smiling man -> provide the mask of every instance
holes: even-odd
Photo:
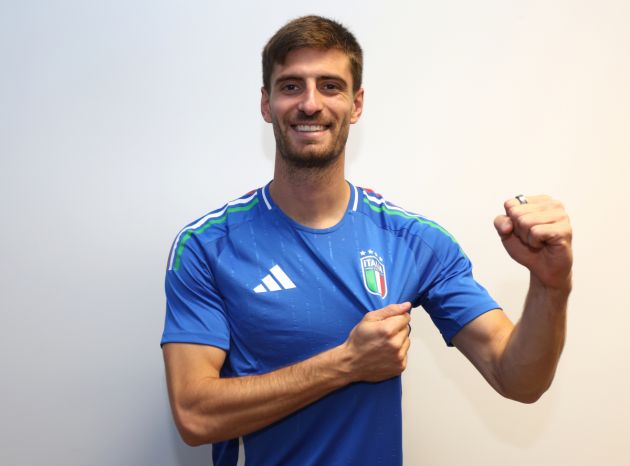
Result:
[[[276,67],[271,77],[270,89],[264,88],[261,109],[266,122],[273,123],[278,155],[282,158],[282,163],[290,167],[303,168],[325,168],[333,163],[342,161],[350,124],[357,122],[362,111],[363,89],[352,89],[352,76],[350,72],[349,60],[345,53],[337,49],[300,49],[290,51],[285,58],[282,68]],[[272,93],[274,98],[270,99]]]
[[[494,225],[509,255],[530,270],[530,285],[521,320],[514,326],[484,288],[473,279],[471,264],[454,238],[435,222],[399,208],[371,190],[352,185],[344,177],[345,146],[351,124],[357,123],[363,110],[362,51],[353,35],[337,22],[312,15],[289,22],[270,39],[263,52],[262,117],[273,126],[277,146],[273,181],[192,222],[179,233],[172,248],[166,278],[167,312],[162,342],[172,411],[183,440],[192,445],[214,442],[213,456],[215,465],[236,465],[239,437],[243,438],[247,465],[402,465],[401,374],[406,367],[411,307],[423,306],[448,344],[456,346],[501,395],[523,402],[534,402],[550,385],[564,343],[567,300],[571,287],[571,228],[562,204],[546,196],[518,196],[504,203],[505,214],[497,216]]]

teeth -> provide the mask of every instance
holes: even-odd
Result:
[[[322,125],[296,125],[295,127],[297,131],[304,132],[311,132],[322,131],[326,129],[326,127]]]

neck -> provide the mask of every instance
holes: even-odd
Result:
[[[275,165],[274,178],[270,186],[270,194],[276,204],[283,212],[298,223],[313,228],[322,229],[334,226],[341,220],[346,211],[350,196],[350,190],[344,176],[344,159],[343,154],[328,166],[323,168],[299,168],[288,165],[281,157],[277,155]]]

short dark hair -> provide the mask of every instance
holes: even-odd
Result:
[[[349,58],[353,83],[353,91],[355,92],[361,87],[362,79],[363,55],[361,47],[353,34],[341,24],[333,20],[319,16],[311,15],[292,20],[276,32],[267,43],[263,50],[262,55],[263,85],[269,93],[271,89],[271,75],[275,64],[283,64],[289,52],[295,49],[304,48],[329,49],[338,49],[345,53]]]

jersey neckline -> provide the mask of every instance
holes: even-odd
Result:
[[[342,226],[349,214],[358,210],[358,196],[359,198],[358,188],[347,180],[345,180],[349,187],[350,191],[350,195],[347,208],[342,218],[334,225],[330,227],[321,229],[305,226],[294,220],[281,210],[277,204],[273,200],[269,191],[269,187],[272,181],[271,179],[264,187],[260,188],[262,196],[266,209],[274,213],[293,227],[300,230],[316,234],[325,234],[333,232]]]

